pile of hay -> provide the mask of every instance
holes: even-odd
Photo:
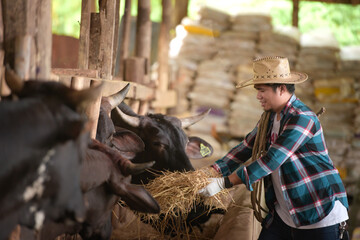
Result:
[[[199,190],[205,187],[210,183],[209,178],[212,177],[220,177],[219,173],[215,173],[203,169],[189,172],[172,172],[166,171],[161,173],[153,180],[144,186],[157,201],[160,206],[160,214],[139,214],[142,219],[146,222],[152,223],[153,226],[157,228],[159,232],[164,233],[171,231],[179,235],[180,234],[188,233],[190,229],[186,229],[189,227],[185,222],[188,214],[195,206],[206,206],[206,214],[212,210],[220,208],[226,211],[230,195],[228,190],[225,189],[212,197],[205,198],[198,194]]]

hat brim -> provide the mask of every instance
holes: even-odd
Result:
[[[285,79],[254,79],[254,78],[247,80],[241,82],[236,85],[236,88],[241,88],[252,85],[259,84],[270,84],[274,83],[285,84],[296,84],[301,83],[307,80],[308,79],[308,75],[304,73],[296,72],[291,72],[290,75],[290,77]]]

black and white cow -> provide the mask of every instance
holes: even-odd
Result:
[[[28,81],[24,82],[8,68],[6,74],[6,81],[12,90],[12,94],[17,100],[4,100],[0,102],[0,231],[0,240],[6,239],[15,226],[19,224],[36,229],[41,229],[44,220],[63,221],[70,225],[77,221],[83,221],[85,214],[85,208],[80,183],[80,165],[90,138],[85,128],[87,120],[81,113],[86,106],[97,98],[101,92],[101,86],[80,91],[76,91],[56,82]]]

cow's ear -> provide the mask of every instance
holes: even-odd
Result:
[[[113,136],[112,143],[119,151],[124,152],[130,152],[135,153],[144,151],[145,147],[144,143],[138,135],[131,131],[126,129],[120,128],[116,128],[116,131]]]
[[[187,145],[186,149],[186,153],[188,157],[194,159],[198,159],[208,157],[212,155],[213,153],[213,149],[211,145],[209,143],[202,139],[198,137],[189,137],[189,142]]]

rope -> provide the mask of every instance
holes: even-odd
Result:
[[[266,144],[267,128],[271,113],[271,112],[267,111],[262,114],[260,120],[257,133],[255,139],[255,141],[252,152],[252,157],[251,162],[255,161],[265,153],[266,149]],[[260,180],[253,184],[253,190],[251,193],[251,203],[254,211],[254,215],[259,222],[262,222],[263,218],[262,217],[261,211],[267,213],[267,210],[261,206],[262,194],[264,186],[263,179]]]

